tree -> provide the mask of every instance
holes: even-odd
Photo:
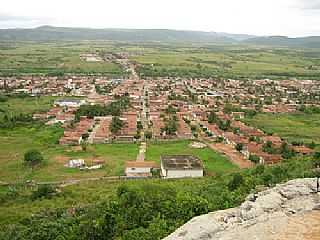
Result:
[[[51,185],[40,185],[37,190],[33,191],[31,197],[32,200],[35,200],[41,198],[51,198],[52,195],[56,193],[55,187],[54,189]]]
[[[212,124],[213,123],[217,123],[219,119],[218,118],[215,112],[213,111],[212,110],[209,114],[208,119],[208,123]]]
[[[144,133],[146,134],[145,135],[146,139],[151,139],[152,137],[152,132],[148,131]]]
[[[291,149],[290,149],[288,144],[285,141],[283,144],[282,142],[281,148],[280,150],[283,158],[287,159],[291,158],[295,156],[295,152]]]
[[[115,116],[116,117],[113,117],[111,122],[110,125],[110,130],[112,134],[117,134],[119,131],[124,125],[124,123],[119,117]]]
[[[40,163],[44,160],[42,154],[37,150],[31,150],[27,151],[24,155],[24,159],[25,163],[29,164],[33,166]]]
[[[244,179],[242,175],[238,173],[234,174],[231,180],[228,185],[229,190],[232,191],[236,190],[238,188],[244,183]]]
[[[255,163],[259,163],[260,161],[260,157],[256,155],[252,154],[250,154],[249,159],[251,161]]]
[[[178,128],[178,122],[176,116],[177,115],[172,115],[174,116],[169,118],[169,119],[165,124],[164,131],[165,129],[166,134],[170,135],[174,135],[176,132]]]
[[[82,151],[86,152],[87,151],[88,143],[87,141],[82,141],[81,143],[81,147]]]
[[[238,143],[237,145],[236,143],[235,149],[240,152],[243,150],[243,144],[242,143]]]

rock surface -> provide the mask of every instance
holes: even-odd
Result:
[[[163,240],[256,240],[320,240],[320,194],[316,193],[316,179],[308,179],[299,179],[290,181],[284,184],[280,184],[275,187],[259,193],[249,195],[246,200],[240,207],[211,213],[194,218]]]

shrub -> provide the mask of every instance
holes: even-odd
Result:
[[[228,187],[230,191],[233,191],[240,187],[244,182],[244,179],[242,175],[238,173],[234,174],[231,180],[228,184]]]
[[[24,154],[24,159],[25,163],[32,165],[35,165],[40,163],[44,160],[42,154],[37,150],[30,150]]]
[[[38,187],[38,189],[32,192],[31,199],[34,200],[42,198],[51,198],[53,194],[57,193],[56,192],[55,188],[54,188],[50,185],[42,185]]]
[[[251,161],[255,163],[259,163],[260,161],[260,157],[256,156],[257,155],[250,154],[249,159]]]

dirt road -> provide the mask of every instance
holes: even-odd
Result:
[[[225,155],[236,165],[240,168],[249,168],[254,166],[254,164],[250,161],[246,159],[243,155],[236,150],[230,145],[222,143],[208,143],[208,146],[215,151],[221,153]]]

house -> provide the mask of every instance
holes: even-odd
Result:
[[[222,134],[224,135],[223,136],[227,144],[230,144],[236,146],[238,144],[248,144],[249,142],[249,141],[246,137],[240,136],[236,134],[235,134],[232,132],[226,132]]]
[[[159,168],[157,164],[154,162],[148,161],[144,162],[134,161],[127,161],[126,164],[125,173],[127,177],[131,177],[135,178],[142,177],[151,177],[152,175],[151,171],[155,168]]]
[[[175,178],[196,177],[203,177],[203,165],[200,159],[194,156],[190,155],[164,155],[162,156],[161,157],[161,176],[164,178]]]
[[[243,119],[245,117],[245,113],[243,112],[232,112],[231,115],[233,119]]]
[[[59,99],[61,100],[56,100],[54,103],[55,106],[66,107],[80,107],[80,106],[85,104],[86,102],[85,100],[75,99]]]
[[[71,168],[79,168],[85,166],[85,161],[82,159],[72,159],[74,160],[70,160],[65,166]]]

